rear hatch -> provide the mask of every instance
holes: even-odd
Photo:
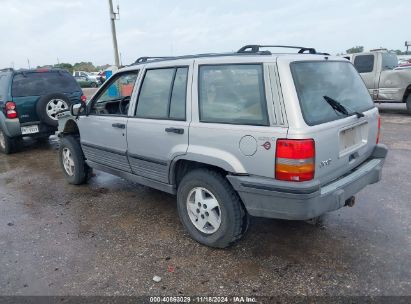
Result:
[[[340,177],[364,162],[372,153],[375,146],[378,132],[378,111],[375,107],[362,80],[351,63],[343,61],[321,60],[299,61],[289,63],[298,98],[302,116],[305,122],[298,127],[289,129],[288,138],[313,138],[315,142],[315,178],[324,184]],[[344,107],[350,115],[339,112],[334,103],[334,108],[325,100],[330,98]]]
[[[16,105],[19,118],[21,123],[35,122],[39,120],[36,110],[37,103],[42,96],[52,93],[64,93],[69,99],[71,103],[78,103],[82,94],[81,88],[78,85],[73,76],[62,70],[35,70],[33,71],[24,71],[15,74],[12,85],[12,98]]]

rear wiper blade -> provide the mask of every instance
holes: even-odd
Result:
[[[366,116],[362,113],[357,111],[354,111],[350,113],[345,106],[344,106],[339,102],[332,98],[328,96],[323,96],[323,97],[330,106],[335,110],[347,116],[355,115],[359,118]]]

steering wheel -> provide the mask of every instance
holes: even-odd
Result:
[[[126,115],[128,111],[130,99],[130,96],[126,96],[122,98],[119,103],[119,111],[121,115]]]

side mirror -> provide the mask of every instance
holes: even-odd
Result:
[[[71,105],[70,110],[70,114],[73,116],[78,116],[84,113],[85,104],[83,103],[79,103],[81,104],[75,104]]]

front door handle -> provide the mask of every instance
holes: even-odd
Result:
[[[164,130],[168,133],[184,134],[184,129],[182,128],[177,128],[169,127],[171,128],[167,128]]]
[[[121,123],[114,123],[113,122],[112,127],[116,128],[125,129],[126,127],[126,125]]]

